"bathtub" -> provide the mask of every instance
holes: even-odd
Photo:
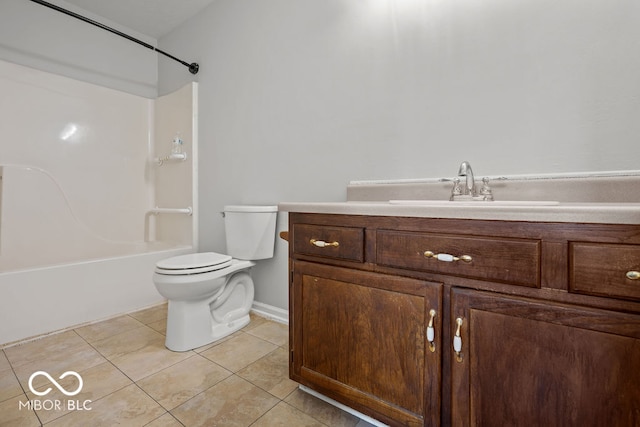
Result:
[[[153,100],[9,63],[0,60],[0,94],[17,102],[0,103],[0,116],[11,125],[0,146],[0,346],[143,308],[163,302],[152,281],[154,266],[160,259],[192,252],[198,247],[197,148],[197,84],[191,83],[176,91]],[[186,158],[170,159],[171,141],[179,132]]]
[[[0,273],[0,349],[7,344],[85,323],[100,320],[160,303],[165,300],[157,291],[152,281],[152,274],[156,262],[164,258],[194,252],[192,246],[172,247],[156,241],[130,246],[128,254],[20,270]]]

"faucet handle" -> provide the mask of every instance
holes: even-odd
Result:
[[[485,176],[482,180],[483,184],[480,191],[480,194],[483,198],[483,200],[488,201],[493,201],[494,199],[492,192],[492,190],[489,185],[489,178]]]
[[[450,198],[450,201],[453,201],[457,196],[461,196],[463,193],[462,187],[461,187],[459,178],[454,178],[453,181],[453,186]]]

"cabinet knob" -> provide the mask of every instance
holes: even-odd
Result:
[[[640,278],[640,271],[628,271],[626,274],[627,279],[632,280],[639,280]]]
[[[328,242],[322,240],[310,239],[310,244],[314,245],[314,246],[322,248],[327,247],[336,247],[340,246],[338,241]]]

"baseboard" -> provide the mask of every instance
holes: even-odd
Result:
[[[254,301],[252,305],[251,311],[255,314],[277,322],[287,324],[289,323],[289,311],[277,307],[262,303]]]
[[[376,427],[389,427],[389,426],[354,409],[342,404],[307,387],[303,385],[299,385],[298,388],[302,391],[311,395],[325,402],[342,410],[355,416],[369,424]]]

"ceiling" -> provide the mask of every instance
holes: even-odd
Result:
[[[215,0],[92,0],[66,0],[66,3],[71,4],[142,34],[158,39],[165,35],[190,18],[196,15]]]

